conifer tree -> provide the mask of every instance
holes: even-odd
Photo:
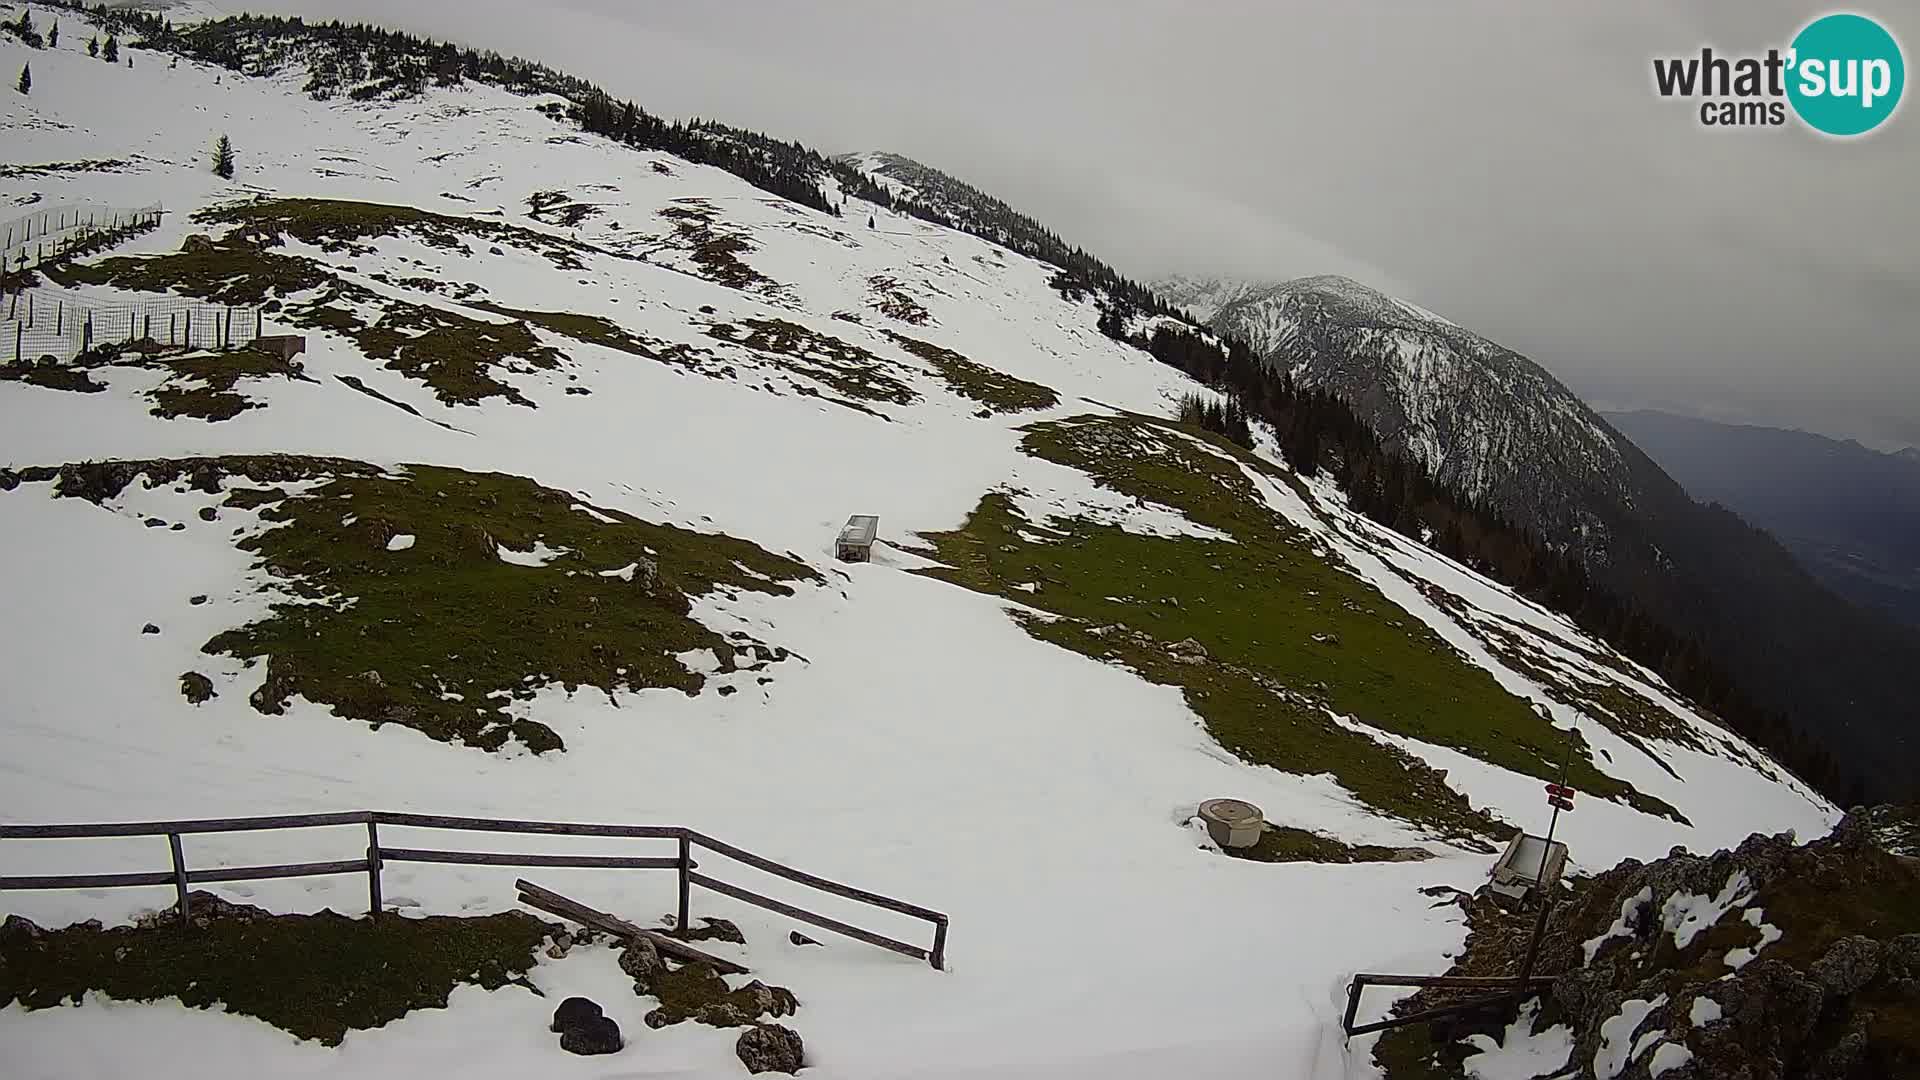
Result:
[[[119,56],[119,48],[116,34],[110,34],[103,47],[101,57],[106,63],[117,64]]]
[[[24,65],[19,77],[16,89],[20,94],[25,95],[30,94],[31,88],[31,81],[30,65]]]
[[[49,47],[57,48],[59,37],[59,26],[57,20],[51,26],[47,39]]]
[[[90,38],[88,45],[88,53],[90,57],[98,57],[100,49],[100,45],[97,33]]]
[[[231,179],[234,174],[234,162],[233,153],[230,141],[227,135],[223,134],[216,143],[214,150],[213,171],[224,179]]]

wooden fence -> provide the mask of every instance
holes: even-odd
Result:
[[[949,918],[942,913],[805,873],[683,827],[565,823],[457,817],[372,811],[153,822],[0,826],[0,839],[34,839],[166,836],[171,852],[170,870],[142,873],[0,876],[0,890],[89,889],[173,885],[182,925],[190,925],[189,886],[193,884],[366,873],[372,914],[382,912],[381,873],[386,862],[402,862],[529,867],[575,867],[677,871],[679,885],[678,926],[688,927],[691,887],[697,886],[854,939],[943,967]],[[349,860],[194,870],[186,864],[181,837],[192,834],[222,833],[362,825],[368,834],[364,857]],[[932,947],[927,950],[751,891],[699,872],[691,854],[696,847],[819,891],[933,923]],[[668,839],[678,842],[675,856],[650,857],[581,854],[551,855],[383,847],[379,834],[380,826],[522,834]]]

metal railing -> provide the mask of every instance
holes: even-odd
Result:
[[[691,886],[696,886],[943,968],[948,922],[945,914],[797,870],[684,827],[615,825],[472,818],[374,811],[148,822],[0,826],[0,840],[166,836],[171,854],[170,870],[138,873],[0,876],[0,891],[174,886],[180,921],[191,926],[189,887],[193,884],[366,873],[371,911],[376,916],[382,911],[382,870],[387,862],[673,870],[679,877],[678,926],[688,927]],[[362,825],[367,831],[367,847],[362,858],[305,863],[193,869],[185,862],[183,835],[241,832]],[[933,923],[934,933],[930,950],[756,893],[698,871],[691,854],[696,847],[822,892]],[[380,842],[379,826],[526,834],[665,839],[678,841],[674,856],[557,855],[384,847]]]

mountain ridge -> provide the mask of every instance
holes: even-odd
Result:
[[[1210,326],[1253,342],[1263,360],[1308,388],[1323,388],[1355,408],[1386,439],[1549,544],[1570,552],[1602,583],[1688,635],[1700,637],[1762,704],[1787,713],[1800,737],[1826,743],[1873,792],[1903,794],[1912,783],[1906,762],[1920,760],[1920,745],[1904,720],[1911,714],[1896,673],[1920,661],[1920,637],[1872,612],[1859,610],[1814,581],[1776,541],[1723,510],[1696,504],[1673,478],[1539,365],[1478,335],[1346,279],[1314,278],[1248,289],[1243,283],[1183,277],[1159,283],[1172,303],[1210,312]]]

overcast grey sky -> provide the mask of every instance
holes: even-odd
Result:
[[[1920,109],[1911,101],[1869,138],[1831,142],[1800,128],[1703,129],[1694,107],[1651,92],[1651,56],[1784,47],[1798,26],[1829,8],[1764,0],[1705,3],[1150,3],[1137,0],[757,3],[716,0],[257,0],[226,5],[370,20],[550,62],[667,116],[709,116],[833,150],[892,149],[940,167],[1002,197],[1139,277],[1175,270],[1273,278],[1337,271],[1386,287],[1532,356],[1598,405],[1660,407],[1854,437],[1885,447],[1920,442]],[[1862,7],[1902,38],[1910,68],[1920,59],[1920,2]]]

